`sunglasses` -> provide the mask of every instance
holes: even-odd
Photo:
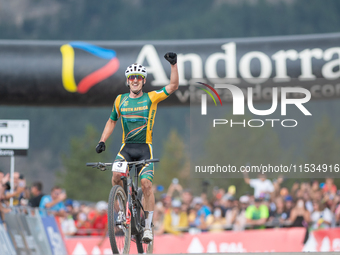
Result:
[[[127,78],[132,81],[136,78],[138,81],[144,80],[142,79],[146,78],[142,75],[131,75]]]

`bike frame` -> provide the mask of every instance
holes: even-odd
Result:
[[[145,165],[152,162],[159,162],[159,159],[144,159],[144,160],[128,162],[127,167],[127,173],[120,177],[123,183],[123,189],[127,197],[126,205],[126,209],[125,222],[124,224],[130,225],[131,229],[131,236],[134,235],[137,241],[143,233],[143,227],[142,223],[141,212],[143,212],[142,215],[145,215],[145,211],[142,204],[141,194],[138,190],[138,173],[137,168]],[[103,163],[100,162],[96,163],[86,163],[87,166],[91,166],[94,168],[100,169],[101,171],[105,171],[109,167],[113,165],[113,163]],[[137,243],[137,248],[140,249],[138,245]]]
[[[126,215],[126,219],[129,219],[129,223],[131,224],[131,235],[135,235],[139,234],[143,232],[143,229],[140,223],[136,221],[137,213],[137,209],[138,205],[144,212],[143,204],[142,206],[142,201],[139,201],[137,197],[138,185],[138,176],[137,167],[134,163],[131,168],[129,165],[129,174],[128,172],[129,177],[125,176],[122,176],[121,179],[123,182],[123,188],[125,192],[127,195]],[[131,177],[130,173],[134,171],[134,175],[135,176]]]

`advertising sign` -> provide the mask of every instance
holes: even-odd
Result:
[[[241,38],[161,41],[90,41],[86,42],[70,41],[30,41],[0,40],[0,103],[8,105],[51,105],[62,106],[72,105],[101,106],[112,105],[114,99],[118,94],[127,93],[126,80],[124,73],[127,67],[136,62],[145,66],[148,73],[145,86],[145,91],[157,90],[170,83],[170,65],[163,57],[166,52],[171,51],[178,53],[178,65],[180,89],[170,98],[161,105],[189,105],[190,97],[201,94],[200,90],[188,85],[194,85],[198,82],[207,83],[211,85],[220,84],[234,84],[241,88],[253,87],[259,101],[268,101],[268,88],[289,86],[303,87],[309,90],[313,99],[323,99],[336,98],[340,96],[339,45],[340,33],[332,34],[283,36],[255,38]],[[228,97],[229,93],[224,91],[222,96]]]
[[[27,155],[27,151],[29,147],[29,120],[0,120],[0,156],[8,156],[23,155]]]
[[[187,233],[180,237],[172,235],[167,235],[155,236],[154,249],[153,254],[159,254],[176,253],[220,253],[269,252],[298,252],[302,251],[305,232],[305,228],[289,228],[285,229],[280,229],[250,230],[238,232],[230,231],[215,233],[204,233],[196,235],[192,235]],[[98,247],[101,238],[75,237],[66,239],[66,245],[70,255],[87,254],[111,254],[110,243],[108,237],[105,241],[102,246]],[[137,254],[136,244],[131,242],[130,254]]]
[[[24,217],[26,217],[26,221],[30,230],[31,233],[40,252],[40,254],[48,255],[52,255],[51,248],[49,244],[49,241],[45,232],[44,227],[40,219],[39,218],[39,214],[35,214],[37,215],[28,215]]]
[[[303,251],[308,252],[328,252],[332,251],[335,252],[339,252],[340,250],[340,228],[332,228],[330,229],[325,229],[313,231],[310,233],[309,238],[307,242],[304,247]]]
[[[49,242],[52,252],[53,255],[62,255],[67,254],[59,229],[56,222],[54,217],[52,216],[42,216],[41,219]]]

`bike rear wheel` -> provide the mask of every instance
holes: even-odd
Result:
[[[154,240],[151,242],[147,244],[147,243],[142,242],[143,233],[136,235],[136,242],[138,253],[145,253],[152,254],[153,252],[153,246]],[[143,210],[139,205],[137,208],[136,222],[138,223],[139,222],[144,229],[145,227],[145,214]],[[137,198],[143,205],[143,193],[141,188],[139,188],[137,194]],[[154,230],[152,225],[152,234],[154,238]]]
[[[109,197],[108,208],[108,228],[109,236],[111,247],[113,254],[128,254],[130,249],[131,233],[131,224],[126,224],[126,210],[127,198],[125,193],[122,187],[118,185],[112,187]]]

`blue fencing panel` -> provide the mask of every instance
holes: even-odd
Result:
[[[43,222],[44,227],[52,252],[53,255],[63,255],[67,254],[67,252],[60,233],[55,219],[54,216],[41,216],[42,224]]]
[[[34,238],[39,250],[40,254],[45,255],[52,255],[52,253],[48,238],[45,232],[45,230],[42,222],[40,218],[39,212],[36,211],[34,214],[26,216],[26,220],[31,233]]]

